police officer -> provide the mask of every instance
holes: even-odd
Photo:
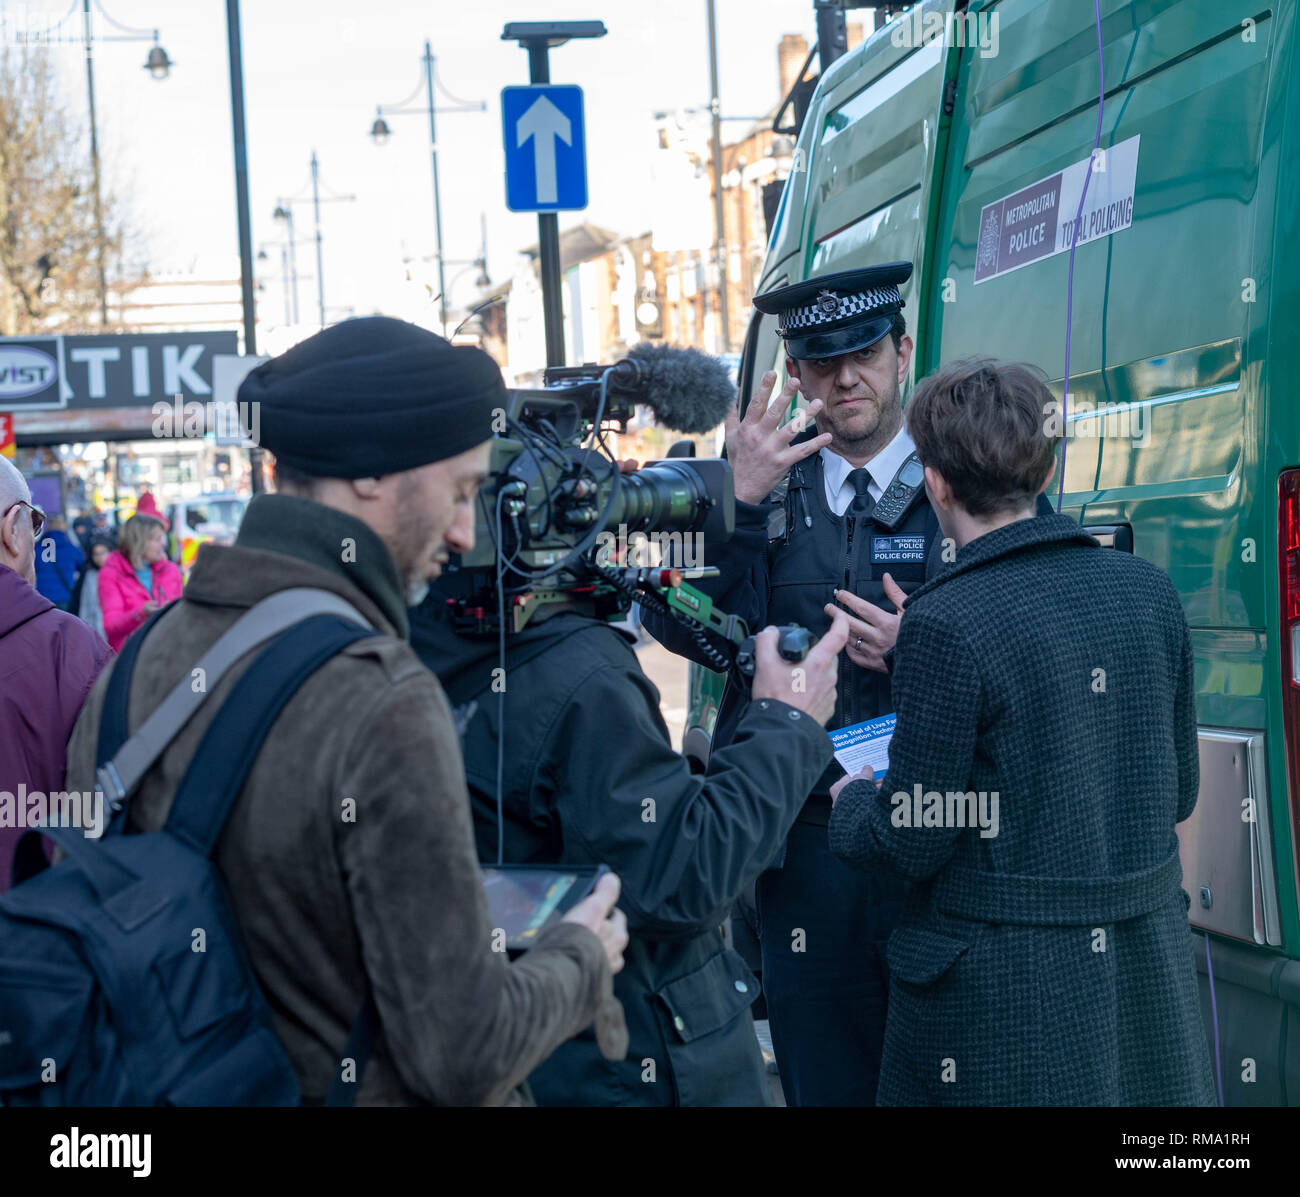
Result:
[[[923,472],[903,423],[900,388],[909,371],[913,342],[907,335],[899,288],[912,274],[911,263],[897,262],[811,279],[757,296],[755,308],[778,316],[789,381],[771,403],[776,375],[765,374],[744,414],[728,420],[727,443],[737,498],[735,535],[726,545],[705,545],[704,565],[719,568],[721,577],[698,583],[724,611],[742,616],[750,626],[795,623],[821,635],[837,610],[849,612],[849,642],[841,657],[837,707],[829,728],[848,726],[891,711],[885,655],[894,643],[904,597],[943,565],[942,535],[923,488]],[[786,1099],[792,1105],[874,1105],[886,1010],[885,943],[902,909],[902,882],[849,870],[828,850],[829,788],[843,773],[833,762],[813,787],[774,865],[759,877],[756,892],[763,981],[773,1042]],[[749,695],[729,684],[715,724],[713,750],[733,742]],[[674,651],[693,656],[689,640],[647,612],[644,626]],[[781,423],[796,394],[808,401],[798,418]]]

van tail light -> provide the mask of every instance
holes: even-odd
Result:
[[[1279,522],[1278,526],[1282,685],[1285,743],[1289,789],[1293,860],[1300,851],[1300,468],[1282,472],[1279,482]]]

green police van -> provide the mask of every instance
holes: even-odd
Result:
[[[1036,363],[1064,390],[1067,306],[1071,307],[1063,508],[1115,550],[1139,553],[1169,573],[1182,597],[1196,653],[1201,779],[1198,810],[1179,830],[1207,1030],[1226,1105],[1300,1105],[1300,915],[1297,908],[1297,824],[1300,819],[1300,0],[1100,0],[1100,55],[1094,5],[1084,0],[931,0],[899,15],[824,72],[811,99],[771,235],[758,291],[834,271],[898,259],[915,262],[903,309],[916,342],[914,379],[959,356],[982,354]],[[739,384],[744,403],[765,371],[784,361],[773,318],[755,313],[744,346]],[[693,668],[686,751],[702,755],[720,694],[718,676]],[[1115,743],[1114,752],[1142,752],[1139,743]]]

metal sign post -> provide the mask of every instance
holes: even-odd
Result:
[[[548,367],[565,365],[561,267],[557,211],[586,207],[585,149],[582,144],[581,93],[577,88],[536,88],[540,84],[550,84],[548,50],[573,38],[599,38],[608,33],[602,21],[571,22],[515,22],[505,25],[501,40],[516,40],[529,54],[530,82],[537,94],[529,105],[507,115],[507,93],[526,89],[506,89],[502,103],[506,137],[508,204],[512,209],[538,211],[539,235],[539,260]],[[532,194],[518,197],[517,189],[525,186],[520,176],[527,177],[528,162],[532,171]],[[577,131],[573,127],[572,92],[577,92]],[[511,164],[516,161],[521,169],[515,171],[516,191],[511,192]],[[578,175],[582,178],[580,193],[575,189]],[[508,199],[521,198],[519,208]],[[579,198],[581,203],[562,202]]]

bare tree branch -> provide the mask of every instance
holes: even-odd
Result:
[[[0,333],[11,336],[47,332],[73,333],[100,330],[97,260],[102,249],[110,283],[122,277],[123,222],[114,197],[105,193],[102,207],[104,231],[102,241],[95,225],[92,169],[86,139],[80,126],[57,93],[56,79],[47,47],[31,42],[0,44],[0,293]]]

